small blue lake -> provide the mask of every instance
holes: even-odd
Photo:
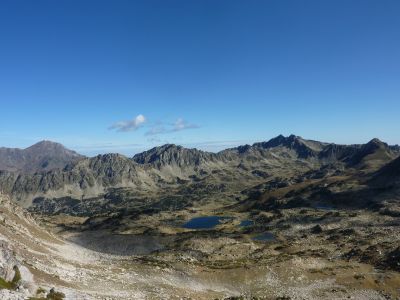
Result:
[[[254,221],[250,220],[242,220],[240,224],[238,225],[241,227],[246,227],[254,225]]]
[[[269,232],[266,232],[262,233],[254,237],[253,236],[253,240],[257,241],[266,242],[273,241],[275,240],[275,236],[271,233]]]
[[[197,217],[193,218],[183,225],[183,228],[190,229],[211,229],[215,227],[220,224],[222,220],[233,219],[229,217],[211,216],[205,216],[203,217]]]
[[[319,210],[321,210],[330,211],[335,209],[334,207],[326,204],[317,204],[312,207]]]

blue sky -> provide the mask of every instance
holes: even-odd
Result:
[[[167,142],[214,151],[234,145],[266,140],[281,133],[287,135],[292,133],[308,138],[341,143],[363,143],[376,136],[391,144],[400,143],[400,2],[368,0],[304,1],[293,0],[259,1],[214,0],[194,1],[181,0],[117,1],[87,0],[37,1],[5,0],[0,3],[0,146],[25,147],[43,139],[55,140],[88,155],[107,152],[120,152],[128,155]]]

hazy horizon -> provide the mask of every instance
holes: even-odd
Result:
[[[129,157],[142,152],[149,150],[154,147],[159,147],[168,144],[173,144],[191,149],[192,148],[215,153],[231,148],[247,145],[252,145],[259,142],[265,142],[278,136],[270,137],[265,139],[248,142],[244,141],[211,141],[203,143],[184,144],[174,143],[166,143],[150,146],[152,147],[146,147],[143,145],[136,144],[118,145],[113,145],[112,143],[101,145],[95,145],[87,147],[71,146],[65,145],[60,142],[52,140],[44,139],[38,141],[25,147],[17,147],[0,145],[0,147],[24,149],[41,142],[48,141],[62,144],[64,146],[68,149],[72,150],[82,155],[88,156],[90,157],[103,154],[112,153],[117,153]],[[329,143],[342,144],[329,141],[317,140],[311,138],[303,137],[296,135],[297,136],[304,139],[317,141],[325,143]],[[347,145],[354,144],[363,144],[367,143],[373,139],[358,143],[347,143]],[[391,146],[398,146],[398,144],[393,144],[387,143]],[[386,143],[386,141],[380,139],[381,141]],[[114,150],[119,149],[118,152]],[[93,150],[94,148],[98,150]]]

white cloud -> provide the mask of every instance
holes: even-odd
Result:
[[[156,135],[169,133],[176,132],[189,129],[199,128],[199,126],[195,124],[189,123],[182,118],[178,118],[174,123],[166,125],[158,124],[150,128],[150,130],[146,132],[146,135]]]
[[[142,127],[147,120],[145,116],[141,114],[140,114],[133,119],[134,120],[122,121],[118,122],[112,125],[109,129],[118,131],[123,132],[134,131]]]
[[[187,122],[183,119],[182,118],[178,118],[174,124],[173,129],[173,131],[179,131],[189,129],[198,128],[198,125],[192,124]]]
[[[162,125],[156,125],[152,127],[146,132],[147,137],[148,136],[162,134],[166,133],[169,131]]]

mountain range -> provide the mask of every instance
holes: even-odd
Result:
[[[154,192],[169,188],[201,182],[221,182],[234,185],[246,182],[256,183],[270,177],[285,177],[298,175],[328,167],[335,170],[355,170],[366,173],[376,171],[400,156],[400,146],[391,146],[375,138],[366,144],[342,145],[309,140],[293,135],[286,137],[280,135],[268,141],[241,146],[214,153],[169,144],[154,148],[129,158],[119,154],[106,154],[93,157],[85,157],[56,143],[44,140],[24,150],[0,148],[0,187],[3,192],[11,195],[25,206],[30,206],[34,198],[41,197],[51,198],[70,197],[78,199],[98,196],[106,193],[109,188],[129,188],[137,192]]]

